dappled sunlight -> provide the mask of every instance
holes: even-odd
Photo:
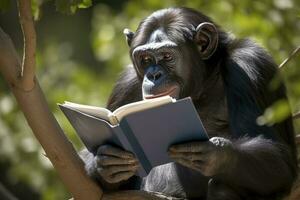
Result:
[[[88,0],[79,5],[65,6],[66,1],[61,1],[55,9],[53,1],[34,0],[33,10],[35,18],[40,20],[36,22],[38,47],[36,55],[37,59],[37,77],[44,92],[49,105],[55,117],[77,150],[82,149],[83,145],[67,120],[58,108],[57,103],[68,101],[84,104],[104,107],[114,84],[121,71],[130,64],[129,49],[123,31],[124,27],[135,31],[140,21],[150,13],[157,9],[174,6],[185,6],[194,8],[209,16],[226,31],[230,31],[238,37],[249,37],[266,48],[274,58],[277,64],[281,63],[295,47],[300,45],[300,17],[299,12],[300,2],[296,0],[248,1],[240,1],[230,0],[226,1],[172,0],[150,0],[140,1],[136,0],[122,1],[94,1],[93,6],[89,7],[92,2]],[[37,141],[28,125],[15,100],[5,84],[4,80],[0,78],[0,166],[3,174],[0,181],[8,185],[10,190],[24,195],[24,191],[18,191],[15,186],[22,185],[32,199],[50,200],[55,199],[68,199],[69,195],[57,176],[50,161]],[[264,114],[257,119],[258,125],[270,125],[280,122],[289,117],[290,104],[293,112],[300,111],[300,57],[298,56],[289,62],[271,82],[270,89],[274,90],[279,87],[279,80],[283,79],[286,84],[289,97],[289,101],[283,100],[276,102],[270,107],[265,110]],[[7,7],[6,12],[0,13],[0,27],[12,37],[19,53],[22,52],[22,43],[19,24],[16,18],[17,14],[16,7],[7,5],[3,2],[3,7]],[[294,120],[296,132],[300,134],[300,120]],[[64,15],[56,11],[56,9],[66,13],[75,15]],[[44,2],[43,7],[37,7]],[[80,8],[90,7],[85,9]]]

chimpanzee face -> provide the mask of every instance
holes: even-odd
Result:
[[[169,95],[175,98],[179,97],[181,88],[183,88],[183,80],[187,80],[188,76],[188,70],[182,71],[183,67],[181,61],[184,60],[182,53],[181,53],[179,44],[176,43],[168,39],[166,35],[163,31],[158,29],[152,33],[147,43],[136,47],[132,53],[133,62],[136,69],[138,75],[143,76],[143,80],[142,91],[144,99],[154,98],[166,95]],[[178,77],[177,74],[181,74],[181,77]]]
[[[202,23],[195,28],[190,24],[189,34],[172,29],[176,29],[173,24],[166,22],[163,15],[160,15],[160,19],[155,18],[155,23],[146,23],[147,19],[141,24],[136,33],[134,33],[125,28],[124,32],[127,38],[127,41],[131,48],[131,58],[138,76],[142,82],[142,93],[144,99],[148,99],[155,98],[167,95],[177,99],[187,96],[189,96],[189,92],[193,86],[193,80],[191,80],[193,71],[199,71],[204,70],[203,60],[208,59],[214,52],[217,46],[217,32],[215,26],[210,23]],[[201,81],[201,77],[199,77],[197,81]],[[165,23],[160,23],[162,19]],[[150,15],[150,21],[153,20]],[[187,28],[183,28],[186,32]]]

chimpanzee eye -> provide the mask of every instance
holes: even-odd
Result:
[[[164,53],[163,58],[165,61],[169,61],[173,59],[170,53]]]
[[[151,56],[147,55],[143,55],[141,58],[141,62],[144,64],[148,64],[152,63],[153,60]]]

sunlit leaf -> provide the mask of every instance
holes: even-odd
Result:
[[[74,14],[76,12],[77,8],[87,8],[91,6],[92,5],[92,1],[90,0],[57,0],[55,1],[56,9],[59,11],[65,14]]]
[[[82,2],[78,4],[78,8],[88,8],[88,7],[92,6],[92,0],[82,0]]]
[[[271,107],[267,108],[262,116],[258,117],[257,122],[260,125],[272,125],[276,123],[278,123],[284,120],[288,117],[291,116],[291,112],[289,104],[287,100],[283,99],[284,100],[280,100],[274,103]]]
[[[35,20],[38,20],[40,17],[40,6],[42,2],[41,0],[31,0],[31,7],[33,16]]]

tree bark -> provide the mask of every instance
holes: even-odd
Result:
[[[50,111],[43,93],[35,76],[34,67],[35,69],[35,52],[36,44],[35,33],[31,11],[31,7],[30,0],[19,0],[20,23],[22,27],[24,38],[24,54],[22,68],[19,59],[12,42],[8,36],[0,29],[0,71],[10,87],[20,107],[24,114],[26,119],[34,134],[44,149],[48,158],[49,158],[69,191],[75,199],[90,199],[97,200],[101,199],[102,193],[101,188],[88,177],[84,169],[84,165],[71,144],[65,136],[59,125]]]
[[[25,0],[19,0],[18,2],[19,14],[19,19],[21,26],[22,31],[24,40],[24,48],[23,53],[22,72],[21,74],[22,78],[22,86],[24,90],[29,91],[33,88],[35,84],[34,83],[35,67],[36,63],[35,63],[36,41],[36,34],[34,26],[33,18],[31,10],[31,1]]]
[[[300,46],[298,46],[289,56],[289,57],[282,62],[279,66],[279,68],[282,68],[293,58],[300,52]]]

